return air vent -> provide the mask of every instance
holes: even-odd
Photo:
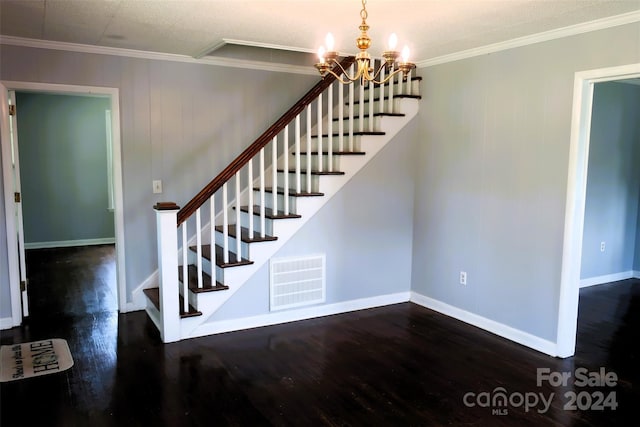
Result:
[[[270,310],[272,311],[315,304],[324,302],[326,297],[325,280],[325,255],[315,255],[314,256],[287,258],[271,259],[270,264]]]

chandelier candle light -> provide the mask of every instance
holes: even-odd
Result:
[[[366,0],[362,0],[362,8],[360,14],[362,21],[359,27],[360,31],[360,35],[356,40],[356,45],[360,51],[356,56],[357,69],[354,75],[350,76],[340,65],[337,59],[339,56],[338,52],[334,51],[334,39],[332,34],[328,33],[325,40],[326,48],[322,45],[318,51],[319,62],[314,64],[323,78],[327,73],[332,74],[337,80],[344,84],[349,84],[360,79],[363,83],[367,81],[377,84],[384,84],[397,74],[402,73],[403,81],[406,81],[408,73],[417,66],[408,61],[409,54],[409,50],[406,45],[401,54],[395,50],[397,43],[397,37],[394,32],[389,39],[389,50],[383,52],[382,55],[384,61],[376,72],[371,65],[371,56],[367,51],[371,44],[371,40],[367,33],[369,26],[366,21],[368,14],[366,8]],[[376,80],[383,69],[393,69],[395,70],[380,81]],[[345,78],[344,79],[332,71],[332,68],[335,63],[339,66]],[[398,57],[402,57],[402,61],[397,63]]]

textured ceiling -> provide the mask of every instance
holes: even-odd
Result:
[[[336,39],[336,49],[344,53],[354,53],[361,5],[359,0],[254,0],[250,1],[234,0],[0,0],[0,35],[158,52],[198,56],[227,39],[259,45],[264,44],[302,51],[315,51],[323,41],[326,32],[331,31]],[[372,54],[380,54],[390,32],[396,32],[401,44],[409,44],[412,60],[419,61],[612,16],[640,10],[640,0],[372,0],[368,0],[370,35],[373,40]]]

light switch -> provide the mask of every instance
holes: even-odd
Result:
[[[162,181],[160,180],[154,180],[152,184],[153,184],[153,192],[154,194],[158,194],[162,193]]]

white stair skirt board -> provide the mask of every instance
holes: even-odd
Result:
[[[549,341],[528,333],[459,308],[431,298],[412,291],[410,301],[417,304],[487,331],[504,338],[546,354],[555,357],[557,356],[556,343]]]
[[[638,273],[638,271],[629,270],[624,272],[617,273],[599,276],[594,277],[580,280],[580,288],[588,287],[603,284],[624,280],[634,278],[640,278]]]
[[[322,305],[312,307],[275,312],[263,315],[208,323],[203,324],[193,331],[191,335],[183,338],[192,338],[228,332],[285,323],[332,315],[401,303],[408,302],[410,297],[410,292],[402,292],[397,293]]]
[[[39,242],[25,243],[25,249],[36,249],[55,248],[70,247],[89,246],[94,245],[115,244],[115,237],[110,238],[85,239],[75,240],[55,241],[43,242]]]
[[[323,197],[301,197],[296,200],[296,213],[301,215],[301,218],[273,221],[273,234],[279,238],[274,241],[263,242],[251,247],[251,260],[255,263],[239,267],[227,268],[224,273],[224,283],[230,287],[227,291],[198,294],[197,308],[203,315],[181,319],[181,335],[183,339],[197,336],[208,335],[201,333],[199,327],[207,322],[210,316],[214,313],[230,298],[293,236],[348,182],[390,141],[417,115],[419,104],[418,99],[406,98],[396,99],[405,116],[397,117],[381,117],[383,128],[386,135],[367,135],[361,136],[367,155],[357,156],[343,156],[340,160],[340,168],[344,175],[326,176],[319,176],[320,187]]]

